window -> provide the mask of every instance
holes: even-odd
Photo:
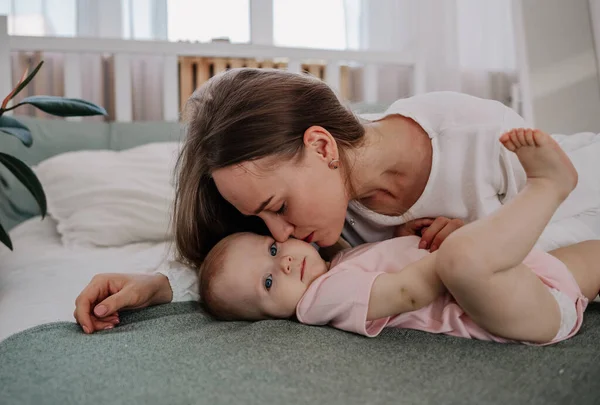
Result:
[[[76,10],[76,0],[29,0],[25,1],[21,0],[0,0],[0,14],[8,15],[8,32],[13,35],[38,36],[75,36],[76,30],[75,22]]]
[[[249,0],[168,0],[168,40],[173,41],[195,41],[208,42],[214,38],[228,38],[231,42],[246,43],[250,41],[250,27]]]
[[[304,0],[300,2],[295,0],[273,0],[273,33],[275,45],[293,47],[336,49],[342,50],[347,48],[345,13],[344,0]]]

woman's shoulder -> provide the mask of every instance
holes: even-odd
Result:
[[[487,107],[491,106],[496,107],[501,104],[499,101],[483,98],[464,93],[451,91],[438,91],[434,92],[429,92],[415,95],[410,97],[398,99],[392,103],[386,112],[405,106],[433,107],[438,108],[446,106],[447,107],[456,107],[461,105],[465,105],[479,107]]]
[[[508,107],[498,101],[481,98],[463,93],[448,91],[440,91],[421,94],[397,100],[389,106],[385,112],[378,114],[372,114],[362,117],[371,121],[383,119],[389,115],[397,114],[408,117],[414,120],[433,138],[441,134],[450,132],[454,129],[462,130],[468,128],[501,127]]]

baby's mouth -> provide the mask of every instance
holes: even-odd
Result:
[[[305,266],[305,264],[306,258],[304,258],[301,265],[301,281],[303,281]]]

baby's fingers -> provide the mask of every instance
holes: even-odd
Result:
[[[98,318],[95,316],[91,316],[92,323],[94,332],[108,329],[112,329],[120,323],[120,320],[117,313],[112,315],[105,318]]]

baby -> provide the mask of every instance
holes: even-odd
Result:
[[[587,303],[597,295],[600,288],[600,241],[588,241],[547,253],[532,248],[556,210],[577,184],[577,172],[568,158],[551,137],[538,130],[515,129],[501,136],[500,141],[508,150],[516,153],[528,176],[527,184],[517,197],[488,217],[469,224],[450,235],[438,251],[431,253],[418,248],[419,237],[408,236],[360,246],[338,254],[331,263],[325,262],[310,244],[293,238],[281,244],[271,238],[247,233],[234,234],[222,240],[208,255],[200,270],[200,295],[210,313],[222,320],[253,320],[296,317],[300,322],[315,325],[327,325],[372,337],[378,335],[384,327],[399,327],[500,342],[516,341],[532,344],[550,344],[569,338],[579,330]]]

